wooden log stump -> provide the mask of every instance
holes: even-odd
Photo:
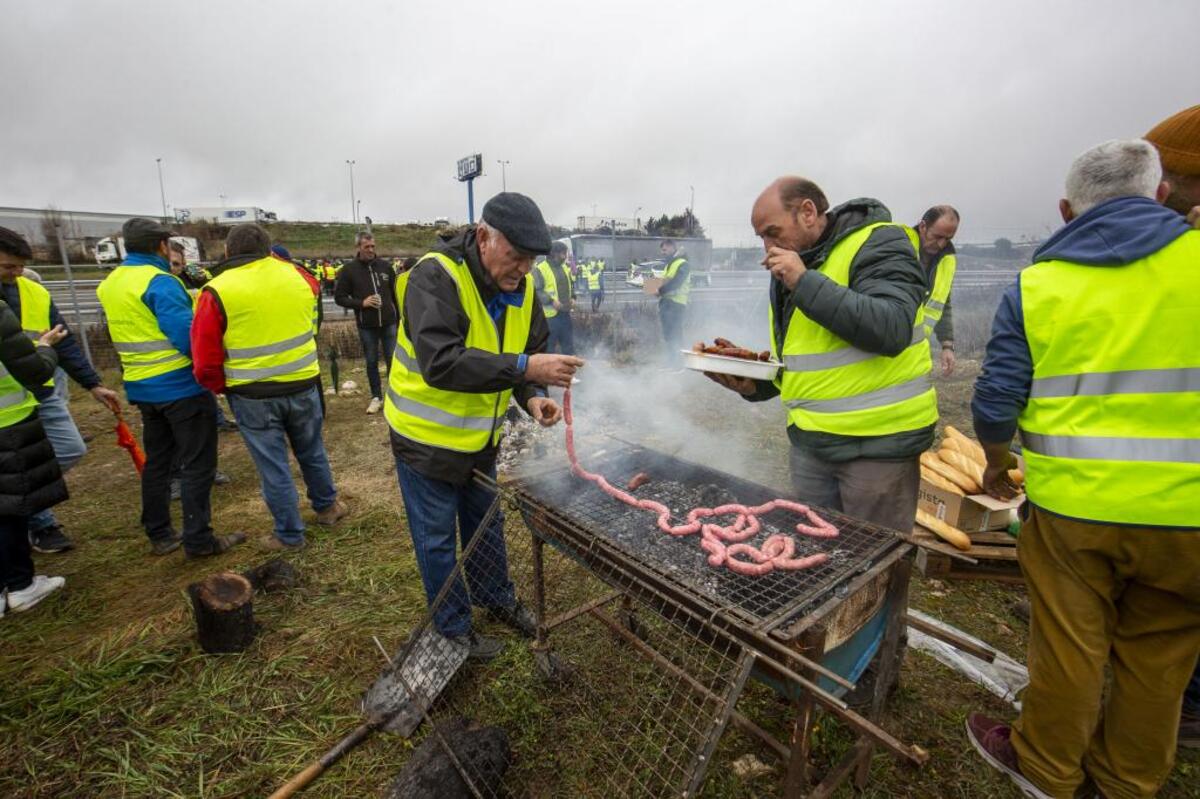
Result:
[[[241,575],[231,572],[224,572],[209,576],[188,586],[188,593],[191,598],[199,642],[204,651],[211,654],[240,652],[246,649],[253,640],[258,629],[254,619],[252,602],[253,590],[251,582]]]

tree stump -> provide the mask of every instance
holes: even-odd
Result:
[[[250,582],[243,576],[229,571],[209,576],[188,586],[188,593],[191,598],[199,643],[206,653],[230,653],[244,651],[253,640],[258,629],[254,619],[252,602],[253,590]]]

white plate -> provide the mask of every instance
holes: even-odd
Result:
[[[691,350],[680,350],[684,356],[684,366],[689,369],[704,372],[711,372],[762,380],[774,380],[782,364],[776,361],[765,362],[696,352]]]

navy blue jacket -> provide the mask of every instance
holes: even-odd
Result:
[[[1062,227],[1035,252],[1033,262],[1060,260],[1099,267],[1125,265],[1157,252],[1191,229],[1180,215],[1145,197],[1121,197],[1101,203]],[[1008,443],[1016,433],[1018,416],[1027,404],[1033,377],[1033,365],[1024,326],[1019,277],[1005,292],[997,310],[981,373],[975,383],[972,409],[976,434],[980,441],[987,443]]]

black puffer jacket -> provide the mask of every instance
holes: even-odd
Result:
[[[873,231],[851,262],[849,286],[841,286],[818,271],[835,245],[847,236],[869,224],[892,221],[890,211],[876,199],[862,198],[849,201],[827,211],[828,224],[819,241],[800,255],[808,269],[792,292],[774,278],[770,287],[777,347],[781,349],[786,322],[796,309],[859,349],[888,356],[898,355],[911,344],[916,313],[926,294],[926,278],[910,240],[900,227],[885,227]],[[932,445],[934,427],[883,436],[859,437],[787,428],[792,443],[829,462],[842,462],[863,458],[888,460],[914,458]],[[760,381],[757,393],[748,399],[759,401],[779,395],[778,389],[769,381]]]
[[[28,418],[6,428],[0,428],[0,516],[27,516],[65,500],[67,496],[67,489],[52,447],[35,410]],[[58,361],[53,348],[36,346],[23,334],[20,321],[6,303],[0,300],[0,361],[15,379],[29,389],[42,385],[53,375]]]

